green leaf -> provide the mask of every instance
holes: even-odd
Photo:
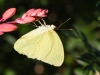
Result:
[[[85,67],[83,71],[83,74],[81,75],[94,75],[95,72],[93,72],[93,68],[92,65],[89,65]]]
[[[97,19],[100,20],[100,16],[99,15]]]
[[[86,36],[83,32],[81,32],[82,38],[81,38],[84,43],[85,46],[89,52],[92,51],[92,46],[90,45]]]
[[[76,68],[74,71],[75,75],[82,75],[83,72],[82,68]]]
[[[100,3],[100,0],[99,3],[98,1],[96,5],[97,7]]]
[[[63,32],[66,36],[70,36],[74,38],[79,38],[80,36],[80,35],[76,27],[71,28],[74,30],[62,30],[62,34]]]
[[[66,35],[66,36],[70,36],[76,38],[78,38],[77,35],[76,36],[73,30],[69,31],[70,30],[62,30],[62,33]]]
[[[99,71],[100,73],[100,66],[97,65],[97,64],[93,64],[95,65],[93,66],[95,70]]]

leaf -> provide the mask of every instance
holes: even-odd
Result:
[[[62,30],[62,34],[63,32],[66,36],[70,36],[74,38],[79,38],[80,37],[79,33],[76,28],[76,27],[71,28],[74,30]]]
[[[87,38],[83,32],[81,32],[82,38],[82,42],[83,40],[85,47],[89,50],[87,51],[92,51],[93,50],[91,45],[89,43]]]
[[[100,73],[100,66],[97,65],[97,64],[93,64],[95,65],[93,66],[95,70],[99,71]]]
[[[66,35],[66,36],[70,36],[76,38],[78,37],[75,35],[73,29],[72,31],[66,30],[62,30],[62,33]]]
[[[98,49],[94,48],[93,47],[94,51],[94,54],[98,57],[100,57],[100,51]]]
[[[76,68],[74,71],[75,75],[82,75],[83,72],[82,68]]]
[[[89,64],[90,63],[92,62],[90,60],[86,58],[80,57],[81,58],[76,58],[81,61]]]
[[[96,3],[96,5],[97,7],[100,3],[100,1]]]
[[[86,66],[83,71],[83,75],[94,75],[94,73],[95,73],[93,69],[92,64],[91,64],[87,66]],[[91,74],[91,72],[92,72],[92,73]]]
[[[100,16],[99,15],[97,19],[100,20]]]

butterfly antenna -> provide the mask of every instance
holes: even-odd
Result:
[[[64,22],[60,24],[57,28],[58,29],[65,23],[71,19],[70,17],[69,19],[68,19]]]

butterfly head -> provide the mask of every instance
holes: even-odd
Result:
[[[54,29],[56,28],[56,26],[52,25],[51,24],[51,28]]]

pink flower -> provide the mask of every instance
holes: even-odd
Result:
[[[4,32],[9,32],[13,31],[18,27],[15,25],[20,24],[24,24],[36,21],[43,17],[44,17],[48,16],[46,15],[48,12],[48,10],[46,9],[39,9],[41,8],[37,9],[31,9],[27,11],[27,12],[23,14],[21,18],[18,18],[13,21],[4,23],[4,21],[8,19],[14,15],[16,11],[16,8],[11,8],[5,11],[0,19],[0,24],[1,22],[0,27],[0,35],[4,34]]]
[[[0,22],[4,21],[11,17],[15,14],[16,10],[16,8],[11,8],[7,10],[3,13],[1,20],[0,18]]]
[[[0,35],[4,34],[4,32],[9,32],[13,31],[18,27],[14,24],[16,23],[11,22],[10,24],[10,22],[6,23],[1,23],[3,22],[14,15],[16,11],[16,8],[11,8],[5,11],[0,19],[1,24],[0,25]]]
[[[47,9],[43,9],[45,10],[38,8],[40,9],[31,9],[27,11],[27,12],[23,14],[21,18],[17,18],[15,21],[15,22],[20,24],[24,24],[36,21],[43,17],[46,17],[46,15],[48,12],[48,10]]]

